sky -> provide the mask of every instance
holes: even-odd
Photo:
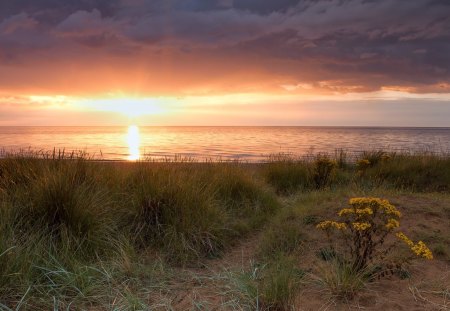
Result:
[[[0,126],[23,125],[122,125],[134,123],[141,125],[251,125],[450,126],[450,0],[101,0],[0,0]]]

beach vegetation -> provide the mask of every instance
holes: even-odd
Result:
[[[355,299],[381,277],[389,276],[389,282],[407,277],[411,283],[427,269],[445,269],[449,257],[448,204],[449,167],[448,157],[429,154],[369,153],[355,157],[347,153],[301,157],[275,155],[266,163],[220,162],[186,160],[159,162],[152,161],[122,162],[95,161],[80,153],[50,152],[52,153],[12,154],[0,160],[0,310],[92,309],[180,309],[199,308],[279,310],[292,310],[306,304],[301,293],[315,290],[329,294],[323,297],[337,305]],[[433,259],[418,262],[425,268],[412,270],[409,265],[414,258]],[[439,290],[430,288],[429,292],[444,292],[449,286],[440,285]],[[348,200],[349,206],[337,209],[335,205]],[[221,299],[209,300],[206,290]]]

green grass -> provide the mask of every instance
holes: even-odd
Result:
[[[304,217],[304,212],[297,209],[290,208],[286,208],[275,217],[263,233],[259,247],[258,253],[261,258],[264,259],[276,257],[280,255],[289,255],[300,251],[304,241],[306,240],[307,235]]]
[[[352,266],[337,260],[331,260],[319,266],[316,273],[313,277],[317,284],[325,290],[331,298],[342,300],[350,300],[354,298],[356,294],[364,288],[369,280],[367,271],[356,271]]]
[[[189,162],[181,163],[105,163],[90,161],[86,158],[58,154],[50,159],[43,159],[35,154],[27,156],[20,155],[0,160],[0,268],[1,301],[13,306],[21,301],[23,295],[27,292],[27,301],[40,307],[42,303],[61,308],[79,300],[98,303],[95,284],[109,289],[112,285],[105,284],[105,275],[125,275],[133,269],[142,254],[156,258],[162,256],[165,262],[174,265],[194,265],[200,260],[219,256],[239,238],[262,225],[280,206],[271,189],[251,174],[239,163],[201,164]],[[110,272],[116,262],[122,262],[120,273]],[[134,301],[131,294],[122,296],[123,301]]]
[[[179,263],[184,263],[200,257],[211,256],[216,256],[223,247],[225,242],[225,213],[219,207],[214,198],[214,193],[208,184],[200,182],[196,176],[187,171],[179,170],[173,171],[169,168],[154,169],[143,166],[131,175],[125,186],[129,208],[122,210],[127,214],[123,219],[138,247],[155,247],[163,250],[168,261]]]
[[[365,172],[365,178],[372,180],[380,184],[386,184],[399,189],[404,188],[416,191],[435,191],[450,192],[450,158],[427,154],[417,155],[392,154],[389,159],[378,161],[370,168]]]
[[[291,256],[280,254],[263,265],[254,265],[248,269],[236,272],[230,275],[233,296],[241,301],[240,305],[246,307],[243,309],[266,310],[291,310],[295,304],[295,300],[298,290],[305,275],[305,272],[297,267],[297,257]]]
[[[320,154],[306,158],[297,158],[290,155],[277,155],[269,158],[268,163],[264,164],[261,174],[268,184],[274,188],[277,194],[284,195],[292,195],[299,191],[318,190],[337,186],[350,183],[355,172],[350,162],[347,162],[347,154],[341,150],[336,152],[333,156],[325,154]]]
[[[281,156],[272,157],[268,163],[260,164],[230,163],[199,163],[190,160],[178,163],[139,162],[135,163],[114,163],[90,161],[84,154],[16,154],[0,160],[0,309],[42,310],[55,309],[101,309],[136,310],[150,308],[156,303],[148,297],[170,296],[170,282],[177,278],[170,269],[182,267],[199,267],[207,265],[208,259],[221,257],[246,235],[260,233],[256,251],[257,269],[241,273],[233,278],[240,286],[237,303],[250,308],[288,310],[295,302],[295,298],[303,280],[308,253],[313,253],[326,246],[312,236],[317,222],[334,215],[350,196],[371,195],[435,191],[448,194],[450,182],[450,158],[426,154],[420,155],[390,154],[389,158],[378,152],[362,154],[372,163],[362,174],[349,157],[342,151],[328,157],[322,155],[306,159]],[[362,288],[359,278],[343,268],[326,262],[326,269],[317,274],[321,284],[334,295],[348,297]],[[448,238],[436,231],[439,237],[423,236],[424,242],[429,242],[437,258],[448,261],[450,252],[447,246]],[[427,213],[428,217],[450,214],[446,205],[440,210]],[[210,306],[205,303],[198,308]]]
[[[296,258],[283,255],[280,256],[269,262],[263,271],[262,278],[260,282],[261,302],[263,309],[268,310],[288,310],[295,306],[295,300],[300,283],[305,274],[303,270],[296,267]]]
[[[287,195],[302,189],[306,189],[310,187],[310,164],[302,160],[287,156],[277,156],[269,159],[269,163],[265,164],[262,173],[266,181],[272,186],[273,186],[277,193]]]

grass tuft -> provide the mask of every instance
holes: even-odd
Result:
[[[355,270],[351,265],[339,260],[331,260],[319,266],[317,273],[314,278],[321,287],[328,291],[329,294],[334,298],[342,300],[352,300],[356,295],[359,292],[365,287],[368,280],[368,275],[371,275],[364,270]]]

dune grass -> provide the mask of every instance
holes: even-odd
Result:
[[[415,191],[443,191],[448,192],[450,189],[450,158],[440,156],[423,154],[419,155],[391,154],[386,158],[376,161],[365,173],[365,178],[371,179],[382,184],[387,184],[397,188],[402,188],[411,189]]]
[[[195,162],[161,163],[149,162],[123,163],[91,161],[84,154],[16,154],[0,159],[0,309],[37,310],[98,307],[102,309],[150,309],[152,292],[167,293],[167,280],[174,277],[170,272],[171,267],[200,267],[210,258],[220,258],[246,235],[260,232],[261,238],[256,246],[258,272],[245,279],[245,273],[236,278],[249,281],[241,286],[246,292],[244,305],[271,310],[289,310],[296,302],[296,293],[305,275],[314,274],[316,282],[336,295],[352,296],[364,286],[340,266],[325,262],[322,270],[308,271],[305,266],[313,253],[314,260],[322,260],[319,254],[326,246],[312,233],[317,222],[334,214],[333,206],[355,195],[375,195],[379,192],[399,191],[448,193],[450,186],[450,161],[448,157],[426,154],[419,155],[391,154],[376,151],[361,154],[358,158],[352,158],[341,151],[329,156],[322,155],[306,158],[275,156],[262,164]],[[438,259],[448,260],[447,236],[433,237],[424,233],[423,240],[430,244]],[[363,168],[357,164],[362,158],[370,163]],[[447,215],[445,206],[438,211],[439,215]]]
[[[50,159],[43,159],[37,155],[17,156],[0,160],[0,268],[1,302],[19,303],[25,295],[38,307],[43,300],[61,307],[77,301],[97,301],[96,286],[112,289],[112,281],[105,281],[112,275],[125,276],[143,254],[156,258],[163,257],[165,262],[174,265],[195,265],[200,259],[217,257],[238,238],[258,227],[280,207],[272,190],[247,173],[241,165],[232,163],[218,165],[213,163],[199,165],[195,163],[106,163],[91,161],[84,157],[60,156]]]

